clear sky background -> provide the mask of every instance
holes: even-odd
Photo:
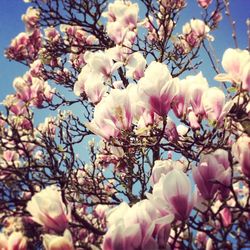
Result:
[[[21,15],[26,12],[26,10],[29,5],[20,0],[0,0],[0,100],[2,101],[6,95],[14,92],[12,85],[13,79],[18,76],[22,76],[25,72],[27,68],[16,62],[9,62],[4,56],[4,50],[15,36],[19,33],[24,31],[24,25],[21,19]],[[240,48],[243,49],[247,47],[246,19],[250,16],[250,0],[231,0],[230,8],[234,20],[236,20],[236,30]],[[221,22],[219,30],[212,33],[215,37],[215,42],[212,43],[216,49],[217,55],[221,58],[225,49],[229,47],[234,47],[231,35],[232,32],[228,21],[225,16],[223,22]],[[184,24],[193,17],[200,18],[201,9],[197,5],[196,0],[187,0],[189,6],[190,7],[183,11],[180,17],[179,29],[180,31],[183,24]],[[204,64],[202,68],[204,74],[208,79],[210,84],[215,84],[211,82],[214,76],[214,72],[212,70],[210,65]],[[204,61],[208,61],[208,57],[204,57]]]

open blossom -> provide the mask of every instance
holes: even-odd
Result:
[[[153,61],[148,67],[145,71],[144,77],[140,79],[139,83],[139,87],[140,97],[145,105],[149,111],[154,112],[159,115],[163,116],[167,115],[174,97],[177,93],[177,89],[178,85],[177,86],[178,78],[172,78],[167,66],[161,63]]]
[[[60,37],[60,32],[59,34],[58,30],[54,29],[56,28],[54,27],[50,26],[52,27],[46,27],[48,28],[44,29],[45,37],[47,40],[53,43],[55,43],[59,41]]]
[[[193,194],[192,190],[192,186],[191,182],[187,176],[184,172],[178,169],[174,169],[165,175],[162,175],[158,183],[157,182],[154,186],[152,195],[149,196],[152,201],[157,207],[162,212],[168,211],[171,213],[173,213],[178,220],[185,220],[188,218],[191,211],[196,201],[197,191],[196,188]]]
[[[39,10],[32,7],[29,7],[26,12],[26,14],[22,15],[22,19],[25,24],[27,32],[32,32],[37,26],[37,24],[39,20],[40,14]]]
[[[199,166],[193,168],[193,177],[203,198],[206,199],[212,199],[217,191],[220,191],[223,197],[227,196],[229,191],[226,187],[230,185],[231,177],[231,169],[229,168],[228,153],[220,149],[209,155],[202,156]]]
[[[104,237],[103,250],[124,250],[129,249],[133,250],[138,249],[158,249],[158,246],[162,248],[166,244],[170,228],[169,224],[173,221],[173,216],[170,214],[161,215],[157,209],[153,205],[149,200],[143,200],[130,207],[126,203],[122,203],[117,207],[110,211],[107,217],[108,226],[108,230]]]
[[[108,11],[103,13],[103,16],[108,18],[107,27],[107,33],[111,40],[112,40],[117,44],[125,44],[128,46],[132,45],[134,39],[131,40],[131,37],[130,32],[135,32],[137,26],[138,18],[139,8],[137,3],[132,3],[129,1],[123,1],[117,0],[113,3],[108,4]]]
[[[52,229],[59,232],[64,231],[68,225],[69,215],[67,215],[66,208],[63,202],[62,203],[61,193],[56,186],[49,186],[38,193],[36,193],[28,203],[26,210],[32,215],[32,219],[39,224],[49,229]]]
[[[95,73],[93,72],[89,66],[90,65],[85,65],[82,69],[81,73],[79,74],[78,79],[75,84],[74,87],[74,93],[78,96],[79,96],[84,93],[85,93],[91,103],[97,104],[100,101],[107,90],[107,86],[104,83],[104,78],[101,74]]]
[[[3,102],[3,106],[4,105],[9,108],[10,111],[16,115],[26,115],[27,113],[27,109],[24,102],[21,100],[15,95],[7,95]]]
[[[146,60],[140,52],[136,52],[132,54],[128,57],[128,59],[126,67],[127,71],[126,76],[129,77],[134,78],[132,79],[138,80],[142,77],[144,76],[144,72],[146,65]]]
[[[111,137],[116,137],[120,134],[121,130],[127,130],[131,127],[132,119],[131,106],[127,89],[122,90],[118,89],[112,89],[109,95],[102,99],[101,102],[96,105],[94,113],[94,119],[87,125],[90,130],[96,134],[101,136],[106,139],[108,139]]]
[[[14,80],[13,85],[17,93],[17,97],[21,99],[22,101],[26,102],[30,102],[30,104],[35,106],[37,107],[41,107],[42,103],[45,101],[49,102],[52,100],[54,92],[54,88],[53,90],[48,83],[36,77],[33,77],[28,73],[22,77],[18,77]]]
[[[113,74],[115,70],[119,68],[122,64],[123,63],[119,62],[114,63],[109,54],[105,52],[101,51],[96,51],[98,52],[87,52],[85,53],[84,58],[86,62],[91,69],[92,72],[103,75],[104,79],[108,79]]]
[[[225,95],[223,91],[216,87],[212,87],[212,88],[207,89],[204,93],[202,97],[202,102],[206,115],[210,121],[215,122],[218,124],[222,123],[225,117],[232,107],[233,105],[233,101],[228,101],[227,103],[225,99]]]
[[[39,124],[38,126],[38,130],[42,133],[47,135],[51,137],[54,137],[56,132],[56,119],[53,117],[46,117],[44,122]]]
[[[191,19],[190,22],[185,24],[182,29],[185,39],[190,46],[193,47],[197,47],[203,39],[208,38],[206,39],[213,40],[213,36],[209,35],[210,28],[204,23],[204,21],[197,19]]]
[[[183,170],[185,167],[184,163],[180,161],[175,161],[171,159],[166,159],[168,160],[156,160],[152,170],[151,180],[150,178],[152,184],[154,185],[154,184],[158,183],[162,175],[166,175],[166,174],[174,169],[178,169]]]
[[[108,22],[119,22],[122,27],[125,28],[127,27],[132,30],[132,29],[136,27],[138,18],[139,8],[138,4],[136,3],[131,3],[130,1],[126,1],[126,2],[120,0],[116,0],[114,3],[110,3],[108,6],[108,11],[103,13],[103,16],[108,18]]]
[[[32,62],[37,59],[39,50],[41,49],[42,43],[42,35],[40,30],[39,29],[35,29],[31,34],[25,33],[23,32],[19,34],[13,39],[12,39],[11,43],[9,47],[6,51],[6,56],[11,59],[19,60],[23,60],[32,61]]]
[[[221,81],[228,81],[234,83],[239,84],[243,81],[242,87],[243,89],[248,90],[250,89],[250,78],[249,74],[250,70],[250,55],[248,51],[246,50],[235,49],[229,48],[224,53],[222,59],[222,66],[226,73],[222,73],[217,75],[214,80]]]
[[[246,135],[241,135],[243,136],[239,137],[237,141],[233,144],[232,149],[232,153],[235,158],[239,163],[241,167],[243,174],[247,176],[248,177],[250,177],[250,137]]]
[[[3,250],[26,250],[27,248],[28,239],[20,232],[12,232],[10,236],[6,236],[2,233],[0,233],[0,249]]]
[[[70,231],[66,229],[64,232],[63,236],[54,235],[46,234],[43,237],[43,244],[45,248],[45,250],[74,250],[74,246],[72,237]]]
[[[85,93],[89,100],[91,102],[95,104],[99,103],[102,98],[107,90],[107,86],[103,83],[108,80],[114,72],[117,69],[124,63],[118,62],[114,63],[108,51],[102,52],[104,51],[98,51],[94,53],[90,52],[86,52],[84,56],[84,60],[86,64],[82,69],[74,86],[74,93],[78,96]]]

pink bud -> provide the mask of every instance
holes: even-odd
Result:
[[[205,10],[212,2],[212,0],[197,0],[198,3],[200,7],[204,8]]]
[[[65,230],[63,236],[59,236],[55,235],[45,234],[43,237],[43,244],[46,250],[74,250],[74,246],[73,241],[71,234],[69,230]]]
[[[232,147],[232,153],[233,155],[240,164],[243,174],[250,178],[250,138],[246,135],[242,135],[236,142]]]
[[[230,209],[226,207],[224,208],[220,211],[220,214],[222,218],[222,222],[224,227],[229,227],[227,226],[231,225],[232,221],[232,215],[230,210],[228,210]]]

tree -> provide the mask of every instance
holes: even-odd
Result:
[[[26,65],[28,70],[22,77],[16,77],[13,83],[15,92],[7,96],[3,102],[5,110],[0,115],[0,202],[2,231],[0,235],[0,249],[86,249],[123,250],[190,249],[250,249],[250,193],[250,134],[249,127],[250,55],[248,50],[239,49],[235,29],[235,23],[231,21],[235,46],[226,50],[222,58],[223,72],[210,45],[214,38],[211,33],[218,27],[224,13],[231,19],[229,0],[198,0],[197,3],[202,11],[202,19],[192,19],[183,26],[181,34],[176,33],[182,11],[189,6],[185,0],[134,1],[80,0],[25,0],[31,4],[22,17],[26,30],[13,39],[6,51],[6,57]],[[215,86],[210,85],[199,69],[202,64],[201,58],[210,60],[211,72],[217,82]],[[43,124],[37,124],[34,118],[41,109],[55,111],[52,116],[47,116]],[[204,58],[204,51],[208,57]]]

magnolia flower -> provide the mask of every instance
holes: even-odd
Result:
[[[27,248],[27,243],[28,239],[20,232],[12,232],[10,236],[6,236],[2,233],[0,233],[0,249],[3,250],[26,250]]]
[[[18,77],[14,80],[13,85],[17,93],[17,97],[21,100],[25,102],[30,102],[30,104],[35,106],[37,107],[41,107],[42,103],[45,101],[49,102],[52,100],[53,96],[55,90],[51,88],[49,84],[40,79],[36,77],[33,77],[28,73],[22,77]]]
[[[185,116],[187,109],[187,105],[186,101],[188,98],[188,91],[190,86],[189,82],[185,79],[177,82],[179,86],[178,86],[177,90],[178,89],[177,95],[175,96],[172,104],[172,108],[176,116],[179,118],[183,117],[184,114]]]
[[[250,93],[250,59],[249,61],[244,67],[242,75],[242,87],[244,90],[248,90]]]
[[[85,61],[94,73],[101,74],[103,75],[104,79],[108,79],[114,71],[122,65],[122,63],[120,62],[113,63],[113,61],[110,57],[108,53],[102,51],[92,52],[87,51],[84,56]]]
[[[44,29],[45,37],[48,40],[53,43],[55,43],[59,41],[60,37],[60,32],[59,34],[58,30],[55,29],[55,27],[50,26],[52,27],[48,27]]]
[[[97,72],[93,72],[90,66],[89,65],[85,65],[82,69],[74,86],[74,93],[78,96],[79,96],[84,93],[86,94],[90,102],[96,104],[100,101],[107,90],[107,86],[104,85],[104,78],[102,74],[98,74]]]
[[[241,135],[243,136],[239,137],[237,141],[233,144],[232,149],[232,153],[235,158],[239,163],[241,167],[243,174],[250,178],[250,138],[246,135]]]
[[[36,193],[28,203],[26,210],[32,215],[32,219],[39,224],[47,228],[52,229],[59,232],[63,231],[68,225],[69,216],[66,212],[66,208],[63,202],[62,203],[61,193],[56,186],[49,186],[38,193]]]
[[[56,132],[56,119],[53,117],[46,117],[44,122],[39,124],[38,126],[38,130],[42,133],[47,135],[51,137],[54,137]]]
[[[146,200],[142,200],[134,205],[133,207],[129,207],[126,203],[122,203],[117,207],[111,210],[107,216],[107,220],[108,230],[104,237],[103,246],[104,250],[115,250],[138,249],[136,248],[145,249],[158,249],[158,245],[165,239],[164,244],[166,244],[170,228],[169,225],[173,220],[173,216],[169,214],[162,215],[158,212],[150,201]],[[161,235],[164,231],[167,235]]]
[[[149,111],[154,112],[159,115],[162,116],[168,115],[167,114],[170,109],[170,106],[174,97],[176,96],[177,92],[178,84],[177,86],[178,78],[172,78],[167,66],[161,63],[153,61],[148,67],[145,72],[144,77],[140,79],[139,83],[139,87],[140,97],[142,101],[148,109]]]
[[[128,57],[127,65],[126,66],[127,70],[126,75],[128,77],[130,77],[136,80],[138,80],[142,77],[144,76],[144,72],[146,64],[146,60],[140,52],[136,52],[132,54]]]
[[[234,83],[239,84],[243,82],[242,88],[246,90],[249,90],[249,86],[250,84],[249,79],[249,75],[250,59],[250,55],[248,51],[246,50],[235,49],[229,48],[224,53],[222,59],[222,66],[226,73],[222,73],[217,75],[214,80],[221,81],[228,81]]]
[[[110,39],[112,40],[118,45],[122,44],[125,39],[125,37],[128,31],[128,29],[122,27],[121,23],[119,22],[109,22],[111,23],[107,23],[106,30],[107,28],[107,33]]]
[[[85,83],[84,90],[88,98],[88,100],[94,104],[96,104],[100,102],[106,92],[108,88],[104,83],[103,75],[95,73],[91,73],[88,77],[87,81]]]
[[[193,177],[203,198],[207,200],[213,198],[216,192],[220,190],[221,194],[225,197],[228,195],[228,191],[227,186],[229,186],[231,181],[231,169],[227,167],[229,166],[228,157],[227,153],[222,150],[218,151],[220,152],[215,151],[215,153],[208,155],[202,156],[199,166],[193,168]]]
[[[206,79],[207,78],[204,78],[201,72],[194,76],[187,76],[184,81],[183,84],[184,84],[189,87],[187,87],[186,97],[186,101],[187,105],[191,105],[195,115],[200,115],[204,114],[204,109],[202,103],[202,96],[204,92],[208,89],[208,83]]]
[[[197,0],[198,3],[200,7],[204,8],[204,9],[208,8],[208,7],[212,2],[212,0]]]
[[[196,201],[197,191],[196,187],[194,193],[192,191],[192,185],[186,174],[180,170],[174,169],[165,175],[162,175],[159,181],[154,186],[152,195],[148,196],[155,206],[163,213],[167,211],[173,213],[178,220],[185,220],[188,218],[191,211]]]
[[[153,185],[154,185],[160,181],[161,176],[165,175],[174,169],[184,170],[185,166],[182,161],[173,161],[172,159],[168,159],[166,160],[156,160],[152,170],[152,174],[150,180]]]
[[[193,108],[189,108],[188,111],[188,117],[187,117],[189,121],[190,125],[191,128],[195,130],[198,129],[200,129],[200,125],[199,120],[197,116],[192,109]]]
[[[113,3],[108,4],[108,12],[103,12],[103,16],[108,18],[108,23],[117,21],[120,22],[122,27],[131,29],[131,30],[135,28],[137,24],[138,15],[139,11],[139,7],[137,3],[132,4],[129,0],[125,2],[118,0],[117,0]]]
[[[46,250],[74,250],[74,246],[72,237],[70,231],[66,229],[64,232],[63,236],[59,236],[55,235],[45,234],[43,237],[43,244]]]
[[[29,7],[26,12],[27,13],[22,15],[22,19],[25,24],[25,25],[27,32],[32,32],[36,27],[39,20],[40,15],[40,11],[39,10],[32,7]]]
[[[183,26],[182,31],[188,44],[192,47],[197,47],[203,39],[207,38],[208,39],[212,41],[213,41],[214,38],[210,35],[209,34],[210,29],[204,22],[204,21],[197,19],[191,19],[189,23],[187,23]]]
[[[233,105],[233,101],[231,101],[225,102],[225,95],[223,91],[216,87],[212,87],[212,88],[207,89],[204,93],[202,97],[202,102],[206,115],[210,121],[215,122],[218,124],[222,123],[225,117],[232,107]]]
[[[118,89],[112,89],[109,95],[102,99],[101,102],[96,105],[94,113],[94,119],[89,123],[87,125],[90,130],[96,134],[99,135],[108,140],[111,137],[116,137],[120,134],[121,130],[127,130],[130,128],[132,121],[131,105],[129,99],[128,92],[126,89],[122,90]]]

